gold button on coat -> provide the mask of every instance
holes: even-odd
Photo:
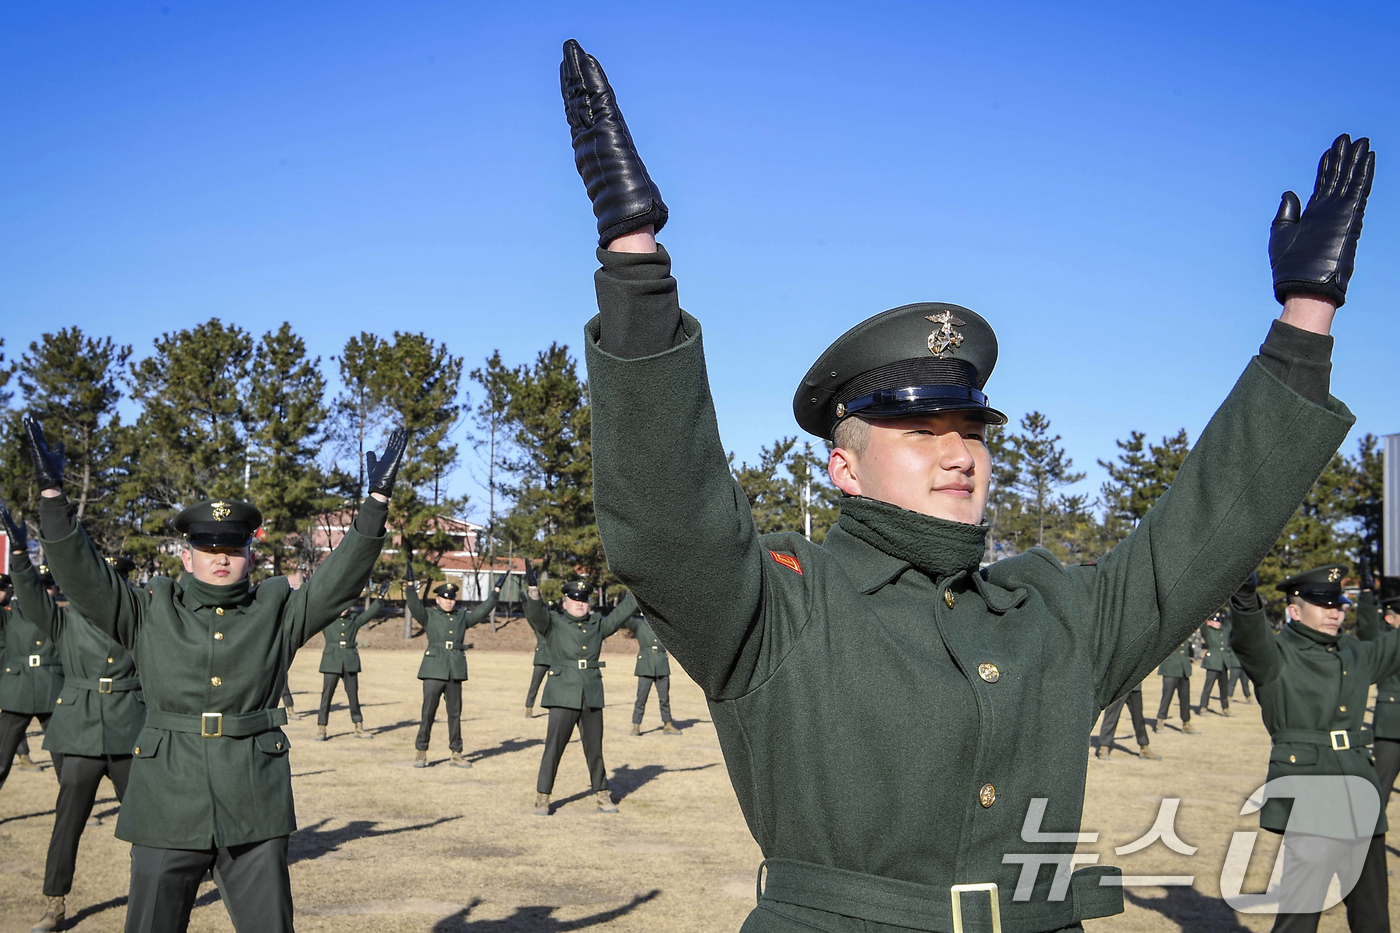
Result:
[[[213,686],[219,686],[222,682],[220,676],[213,676],[210,681]]]
[[[1339,708],[1340,712],[1346,713],[1345,712],[1347,711],[1347,707],[1345,705],[1341,705]]]
[[[58,704],[60,704],[63,702],[61,697],[56,700],[57,705]]]
[[[225,614],[224,607],[216,607],[215,611],[217,615],[221,616]]]
[[[1289,759],[1290,763],[1296,763],[1296,755],[1295,755],[1290,754]]]
[[[945,603],[950,610],[955,607],[955,598],[950,588],[946,589],[943,595]]]
[[[138,746],[133,748],[133,754],[139,755],[140,753],[140,747]]]
[[[215,640],[221,640],[225,637],[222,632],[215,632],[214,635]]]
[[[998,668],[995,664],[988,662],[984,662],[978,665],[978,674],[985,682],[992,683],[998,682],[1000,678],[1000,672]]]
[[[996,789],[992,784],[988,783],[983,785],[979,792],[979,800],[982,807],[987,808],[991,807],[995,801],[996,797]]]
[[[108,664],[114,663],[114,659],[110,656],[107,660]]]

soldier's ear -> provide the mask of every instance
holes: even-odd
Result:
[[[846,448],[836,447],[829,452],[828,471],[832,484],[848,495],[857,496],[862,495],[858,470],[859,466],[858,455]]]

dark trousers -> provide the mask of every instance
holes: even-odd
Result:
[[[318,717],[318,725],[324,726],[328,724],[329,711],[338,680],[344,680],[345,691],[350,709],[351,721],[355,723],[363,722],[358,695],[358,673],[335,674],[331,673],[323,673],[323,687]]]
[[[93,757],[68,754],[64,755],[55,819],[48,851],[43,892],[46,896],[67,895],[71,890],[80,838],[93,808],[99,784],[104,776],[110,777],[119,801],[124,798],[132,759],[130,755]]]
[[[1168,714],[1173,693],[1177,695],[1183,724],[1190,721],[1190,678],[1172,677],[1163,676],[1162,681],[1162,695],[1156,719],[1159,724]]]
[[[1222,710],[1227,710],[1229,706],[1229,698],[1227,692],[1227,670],[1206,670],[1203,688],[1198,706],[1202,713],[1206,712],[1212,688],[1218,683],[1218,689],[1219,699]]]
[[[537,695],[542,682],[550,669],[550,665],[534,664],[529,690],[527,694],[526,707],[530,709],[534,707]]]
[[[52,714],[32,714],[0,712],[0,786],[2,788],[12,768],[14,758],[20,747],[31,719],[37,719],[45,731]],[[61,769],[61,755],[52,755],[56,773]]]
[[[1400,740],[1376,738],[1373,744],[1374,765],[1378,776],[1382,798],[1381,805],[1382,812],[1386,811],[1395,780],[1400,774]]]
[[[282,702],[284,707],[290,709],[294,707],[294,699],[289,682],[284,682],[284,687],[282,695]]]
[[[653,682],[655,683],[662,723],[670,722],[672,718],[669,697],[669,674],[660,677],[644,676],[639,676],[636,699],[633,714],[632,722],[639,725],[642,721]]]
[[[420,724],[415,745],[416,750],[428,750],[434,720],[440,701],[445,696],[449,735],[449,747],[451,751],[461,753],[463,746],[461,726],[462,682],[431,679],[424,679],[423,684],[423,701]]]
[[[1098,744],[1101,748],[1112,746],[1122,709],[1126,703],[1129,710],[1137,741],[1140,746],[1147,746],[1149,742],[1143,711],[1143,703],[1141,690],[1135,689],[1112,703],[1104,710],[1099,733]]]
[[[133,845],[131,851],[131,878],[125,933],[185,933],[199,886],[205,875],[211,871],[235,930],[241,933],[293,933],[293,907],[287,863],[289,837],[285,836],[231,847],[205,850],[167,849]]]
[[[1250,682],[1249,678],[1244,675],[1242,668],[1236,667],[1229,668],[1228,695],[1233,698],[1237,682],[1241,685],[1244,697],[1249,700],[1252,696]]]
[[[1389,933],[1388,884],[1384,835],[1373,835],[1361,864],[1348,866],[1342,854],[1348,844],[1321,837],[1290,834],[1286,837],[1283,856],[1284,862],[1281,886],[1285,909],[1290,907],[1289,901],[1318,905],[1307,912],[1278,913],[1272,928],[1273,933],[1314,933],[1318,928],[1320,908],[1333,873],[1345,882],[1355,875],[1356,883],[1343,899],[1350,933]]]
[[[608,786],[602,752],[603,724],[603,710],[590,708],[583,700],[583,709],[550,706],[546,740],[537,781],[537,792],[547,794],[551,793],[563,753],[577,725],[588,767],[593,791],[606,790]]]

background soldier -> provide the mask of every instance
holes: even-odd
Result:
[[[675,735],[681,733],[672,720],[669,692],[670,670],[666,650],[643,615],[638,614],[629,617],[624,624],[635,633],[638,643],[638,656],[634,671],[638,679],[637,695],[633,713],[631,735],[641,735],[641,726],[649,694],[654,683],[656,690],[664,734]]]
[[[1382,798],[1382,811],[1386,811],[1395,780],[1400,773],[1400,674],[1378,680],[1372,727],[1374,736],[1373,756]],[[1377,595],[1369,586],[1362,594],[1358,604],[1357,621],[1358,637],[1366,641],[1378,639],[1382,634],[1400,627],[1400,596],[1392,596],[1377,603]]]
[[[1231,635],[1232,623],[1231,616],[1227,613],[1222,623],[1224,635],[1226,664],[1228,673],[1228,696],[1233,700],[1237,683],[1242,690],[1244,702],[1248,703],[1252,702],[1252,691],[1249,678],[1244,675],[1243,669],[1238,657],[1231,644]]]
[[[1114,701],[1103,711],[1100,730],[1094,758],[1107,759],[1112,751],[1118,723],[1125,704],[1128,708],[1138,744],[1140,757],[1149,760],[1160,760],[1161,756],[1149,747],[1150,742],[1144,718],[1141,682],[1124,696]]]
[[[1366,642],[1338,633],[1345,612],[1340,581],[1346,568],[1331,564],[1292,576],[1277,585],[1287,596],[1287,622],[1276,635],[1271,631],[1252,577],[1232,599],[1232,643],[1248,675],[1254,682],[1263,720],[1273,742],[1266,779],[1294,776],[1359,776],[1377,785],[1378,779],[1367,748],[1372,736],[1362,728],[1370,685],[1400,672],[1400,631]],[[1344,898],[1349,926],[1353,933],[1388,931],[1388,885],[1384,840],[1387,823],[1383,806],[1373,827],[1362,827],[1357,840],[1351,809],[1344,803],[1340,809],[1348,817],[1312,821],[1304,830],[1290,829],[1283,840],[1282,901],[1273,931],[1316,931],[1326,889],[1335,873],[1345,889],[1355,880]],[[1292,810],[1303,807],[1304,801],[1270,796],[1260,811],[1260,827],[1281,834],[1288,828]],[[1315,806],[1325,801],[1305,801]]]
[[[532,718],[535,702],[540,686],[550,669],[551,665],[546,636],[534,630],[536,644],[534,654],[531,680],[528,692],[525,712],[526,718]]]
[[[616,632],[637,609],[637,602],[630,592],[608,616],[590,610],[591,588],[585,580],[572,580],[565,584],[561,611],[550,610],[542,601],[533,564],[526,560],[525,577],[528,586],[525,603],[525,617],[533,629],[546,638],[552,664],[544,691],[543,704],[549,711],[547,734],[537,781],[535,815],[550,815],[550,798],[562,755],[577,726],[599,812],[619,812],[610,796],[602,752],[604,691],[600,670],[606,663],[599,660],[603,640]]]
[[[0,676],[0,788],[5,783],[31,720],[36,720],[46,730],[62,688],[64,674],[57,645],[26,615],[24,601],[15,602],[13,583],[9,575],[0,575],[0,632],[3,636],[3,672]],[[19,763],[25,770],[39,770],[29,757],[26,745]],[[59,776],[60,761],[54,759],[55,777]],[[45,576],[44,585],[52,585],[52,577]]]
[[[423,681],[423,701],[420,724],[415,744],[416,752],[414,767],[427,767],[427,753],[436,712],[442,697],[446,697],[451,765],[466,768],[472,767],[471,762],[462,754],[463,744],[461,729],[462,684],[469,678],[464,643],[467,630],[488,618],[498,599],[500,586],[505,578],[503,573],[486,599],[473,610],[457,609],[457,586],[448,582],[433,589],[435,604],[425,608],[414,586],[407,587],[407,605],[410,612],[423,628],[427,644],[417,677]]]
[[[358,673],[362,670],[356,635],[361,627],[376,618],[383,604],[381,600],[388,587],[386,582],[381,589],[379,599],[370,599],[363,608],[351,607],[342,612],[339,620],[323,631],[325,643],[318,671],[323,674],[323,687],[318,715],[318,740],[326,741],[330,705],[338,682],[343,679],[356,739],[373,737],[364,730],[358,692]]]
[[[1162,691],[1153,731],[1159,731],[1162,722],[1170,718],[1170,705],[1174,693],[1177,698],[1182,721],[1182,732],[1196,734],[1196,728],[1191,725],[1190,686],[1192,664],[1188,639],[1178,646],[1158,668],[1158,673],[1162,678]]]
[[[294,591],[284,576],[250,587],[251,541],[262,515],[249,503],[219,500],[190,505],[175,519],[175,529],[185,537],[181,578],[153,577],[143,589],[130,589],[95,551],[62,491],[62,454],[49,449],[37,421],[24,419],[41,496],[39,513],[44,551],[75,607],[89,621],[134,653],[141,674],[148,718],[132,749],[135,759],[116,830],[117,837],[132,843],[127,933],[185,930],[201,879],[212,872],[235,929],[280,932],[294,929],[287,859],[289,834],[296,828],[284,712],[276,706],[295,651],[333,620],[360,593],[382,548],[388,501],[406,444],[406,433],[395,430],[381,459],[366,453],[368,496],[343,539],[304,585]]]
[[[1229,709],[1229,696],[1227,687],[1228,671],[1229,633],[1220,618],[1210,618],[1201,629],[1205,647],[1203,660],[1204,680],[1203,688],[1197,710],[1203,715],[1207,712],[1212,688],[1217,683],[1222,716],[1233,716]]]
[[[44,745],[60,770],[60,785],[42,892],[48,900],[44,914],[30,930],[37,932],[61,929],[66,913],[65,899],[71,890],[80,839],[93,807],[102,777],[110,778],[119,802],[124,798],[132,759],[131,750],[146,717],[133,655],[70,607],[60,609],[52,593],[45,589],[28,556],[28,530],[0,504],[0,517],[11,541],[11,568],[21,603],[29,607],[28,617],[59,649],[65,672],[63,689],[54,706]]]

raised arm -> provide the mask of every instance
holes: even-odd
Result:
[[[9,568],[15,593],[25,617],[39,628],[48,639],[61,638],[64,619],[64,615],[40,580],[28,554],[28,530],[22,522],[17,523],[6,506],[0,503],[0,520],[6,529],[10,548]]]
[[[1231,644],[1243,668],[1252,681],[1259,685],[1270,683],[1279,675],[1282,665],[1275,638],[1257,593],[1257,579],[1253,573],[1230,599]]]
[[[552,616],[540,597],[537,576],[531,561],[525,560],[525,572],[526,590],[524,596],[524,611],[527,622],[541,636],[547,635],[552,626]]]
[[[412,618],[422,626],[426,626],[426,611],[420,596],[415,582],[410,581],[405,588],[405,602]]]
[[[488,618],[490,614],[496,606],[499,599],[500,579],[487,595],[486,599],[464,615],[464,627],[468,628],[476,625]]]
[[[638,603],[635,597],[629,592],[619,603],[617,607],[604,617],[601,626],[601,633],[604,638],[609,637],[629,622],[638,609]]]

